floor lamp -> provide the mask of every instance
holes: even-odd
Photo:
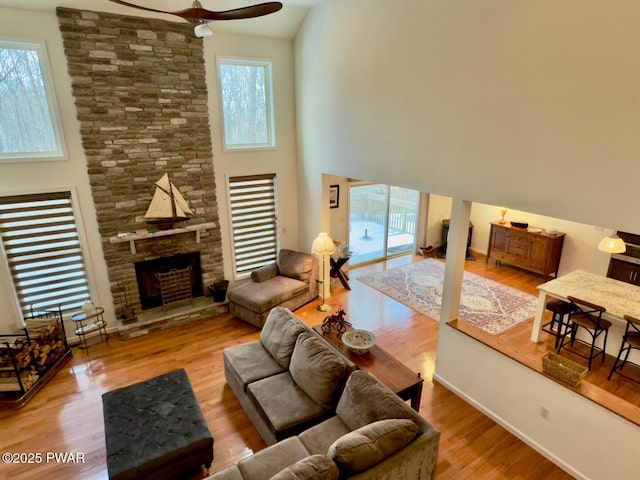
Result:
[[[332,308],[325,302],[326,293],[325,288],[328,286],[326,280],[326,257],[336,252],[336,245],[326,232],[320,232],[313,242],[311,253],[319,257],[320,257],[321,267],[321,279],[320,283],[322,283],[322,304],[317,307],[319,311],[328,311]]]

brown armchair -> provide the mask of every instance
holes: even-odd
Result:
[[[261,328],[265,321],[271,309],[276,306],[283,306],[293,311],[314,299],[318,296],[318,261],[316,257],[307,253],[283,249],[278,254],[277,261],[253,271],[249,281],[229,290],[227,294],[231,313],[236,317]]]

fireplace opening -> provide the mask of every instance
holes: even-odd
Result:
[[[192,295],[194,298],[203,296],[203,285],[199,252],[193,252],[193,253],[179,254],[173,256],[154,259],[135,263],[135,268],[141,306],[142,310],[158,307],[163,305],[160,283],[156,275],[158,273],[166,273],[172,270],[181,270],[190,267],[190,275],[192,291]]]

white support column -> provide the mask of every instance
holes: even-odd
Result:
[[[460,199],[454,199],[453,202],[448,236],[441,313],[441,324],[458,318],[462,284],[466,255],[470,216],[472,202]]]

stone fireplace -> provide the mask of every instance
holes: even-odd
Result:
[[[198,254],[200,270],[199,283],[201,288],[224,278],[222,253],[216,197],[202,39],[196,38],[189,24],[63,8],[58,8],[57,13],[74,94],[96,214],[116,312],[133,311],[138,315],[143,308],[138,287],[135,264],[149,262],[187,252]],[[154,192],[154,183],[166,172],[194,211],[194,217],[175,228],[208,225],[198,232],[176,230],[170,235],[145,235],[154,228],[143,219]],[[144,233],[133,248],[126,242],[112,240],[134,233]],[[212,315],[207,308],[200,316]],[[157,317],[166,318],[165,313],[157,313]]]

